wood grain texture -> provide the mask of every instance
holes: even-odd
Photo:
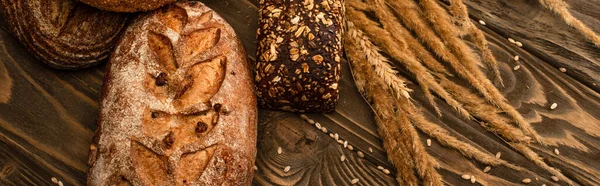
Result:
[[[499,62],[505,86],[499,88],[509,101],[526,118],[551,146],[531,146],[552,166],[556,166],[580,185],[600,185],[600,123],[600,68],[600,49],[596,48],[581,35],[535,1],[515,0],[509,4],[501,0],[467,0],[472,18],[485,20],[488,26],[479,28],[484,31]],[[73,72],[60,71],[49,68],[30,56],[22,46],[2,28],[0,32],[0,97],[8,92],[10,98],[4,102],[0,101],[0,185],[49,185],[52,176],[70,185],[82,185],[85,181],[87,154],[95,124],[104,66]],[[333,139],[295,114],[280,111],[260,110],[259,122],[257,168],[253,185],[349,185],[352,179],[359,178],[359,185],[394,185],[393,177],[384,174],[375,167],[380,165],[392,170],[382,149],[370,108],[357,91],[345,61],[340,86],[340,99],[336,112],[328,114],[309,114],[307,115],[354,146],[354,152],[344,148]],[[456,137],[492,154],[502,152],[501,158],[527,169],[524,173],[504,167],[493,167],[489,173],[483,173],[484,165],[463,157],[460,153],[442,146],[434,140],[428,150],[441,164],[440,171],[447,185],[466,185],[471,183],[461,178],[462,173],[474,175],[479,182],[486,185],[520,185],[523,178],[532,178],[532,185],[565,185],[565,182],[553,182],[548,173],[512,149],[496,136],[483,130],[478,122],[463,120],[439,99],[437,103],[444,115],[439,118],[417,85],[411,84],[413,101],[423,107],[427,118],[450,131]],[[234,0],[204,0],[206,4],[227,19],[242,41],[251,60],[255,60],[257,15],[256,1]],[[600,0],[584,1],[569,1],[573,14],[600,33]],[[507,41],[508,36],[523,42],[524,47],[520,48]],[[357,157],[357,149],[365,153],[365,158]],[[559,104],[555,110],[548,109],[553,102]],[[515,54],[521,56],[519,62],[511,60]],[[559,72],[559,67],[567,67],[567,73]],[[512,69],[517,64],[522,66],[517,72]],[[339,160],[342,153],[347,159],[343,162]],[[554,154],[554,147],[560,151],[560,155]],[[285,166],[290,166],[290,172],[284,172]],[[278,147],[282,147],[282,154],[277,154]],[[427,137],[421,135],[424,144]]]

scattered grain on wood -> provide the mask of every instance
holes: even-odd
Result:
[[[351,184],[357,184],[359,181],[360,180],[356,178],[352,180],[351,179]]]
[[[556,176],[551,176],[551,179],[556,182],[560,181],[558,180],[560,179]]]
[[[348,147],[348,141],[344,141],[343,143],[343,147],[346,148]]]
[[[369,152],[373,153],[373,150],[370,146],[368,149]]]
[[[517,65],[513,67],[513,71],[514,69],[515,71],[520,69],[522,67],[519,65]]]
[[[523,45],[521,42],[517,41],[515,43],[518,47],[522,47]]]
[[[290,166],[286,166],[284,169],[284,173],[285,171],[286,173],[290,171],[291,167]]]
[[[307,122],[314,125],[316,122],[314,120],[310,119],[308,119]]]
[[[330,133],[329,136],[334,139],[335,139],[335,138],[334,134]]]
[[[483,171],[484,173],[488,173],[491,169],[491,166],[486,166]]]
[[[304,115],[306,114],[301,114],[300,117],[305,120],[308,120],[309,119],[308,116]]]
[[[54,177],[53,178],[52,176],[51,181],[56,184],[58,183],[58,179]]]
[[[342,140],[338,140],[336,141],[340,144],[343,144],[343,141]]]
[[[559,70],[564,73],[565,71],[566,73],[567,69],[563,67],[560,67]]]
[[[515,42],[515,40],[511,38],[508,38],[508,41],[514,44]]]
[[[282,154],[282,152],[283,152],[281,147],[278,147],[277,152],[277,154]]]
[[[357,155],[362,158],[364,158],[364,154],[360,151],[357,151]]]
[[[315,123],[316,128],[320,130],[322,129],[320,128],[322,128],[320,123]]]
[[[531,183],[531,179],[530,178],[526,178],[521,181],[526,184]]]
[[[256,170],[254,171],[258,170],[257,166],[255,164],[253,167],[253,170]]]
[[[466,180],[470,180],[471,176],[467,174],[465,174],[461,176],[461,178]]]
[[[475,176],[471,176],[470,182],[473,183],[477,182],[476,181]]]
[[[557,156],[558,155],[560,154],[560,151],[556,148],[555,147],[554,152]]]
[[[495,157],[499,159],[501,156],[501,152],[497,152],[495,156]]]
[[[426,142],[428,147],[432,146],[431,145],[431,139],[427,139]]]
[[[328,129],[327,131],[326,127],[322,127],[321,130],[323,133],[328,133]]]
[[[354,149],[355,148],[351,145],[348,145],[347,149],[353,151]]]
[[[515,55],[513,59],[516,61],[519,61],[520,57],[517,55]]]
[[[485,26],[486,24],[486,22],[482,20],[479,20],[479,22],[480,24]]]
[[[346,160],[345,155],[341,155],[340,160],[340,161],[344,162]]]
[[[392,173],[387,169],[383,169],[383,173],[388,174]]]
[[[550,107],[551,110],[553,110],[557,108],[558,104],[556,103],[552,103]]]
[[[382,170],[384,170],[384,167],[380,166],[377,166],[377,169]]]

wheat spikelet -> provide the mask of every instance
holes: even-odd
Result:
[[[546,8],[552,11],[556,14],[559,15],[566,24],[576,29],[580,32],[592,42],[596,47],[600,47],[600,37],[592,30],[582,22],[571,14],[569,11],[569,5],[565,1],[561,0],[539,0],[540,3]]]
[[[411,148],[406,144],[412,139],[408,139],[406,135],[401,135],[398,127],[400,122],[398,117],[394,117],[393,111],[395,107],[392,101],[384,99],[389,96],[385,89],[380,87],[386,87],[384,83],[379,82],[376,74],[365,74],[373,69],[369,66],[364,54],[361,54],[358,44],[354,42],[355,38],[351,38],[349,33],[344,38],[346,42],[345,47],[346,52],[358,89],[370,98],[375,115],[375,119],[378,126],[378,132],[382,138],[388,159],[393,163],[397,170],[396,179],[400,185],[416,185],[418,180],[414,172],[414,163],[410,156],[410,152],[407,151]]]
[[[462,0],[450,0],[450,6],[449,10],[455,19],[460,23],[459,26],[463,27],[463,30],[466,30],[473,35],[473,38],[478,47],[480,48],[482,57],[487,68],[491,70],[492,74],[497,82],[501,83],[503,87],[503,81],[501,75],[499,71],[498,64],[490,49],[489,49],[487,40],[485,36],[481,30],[480,30],[470,21],[467,8]]]
[[[360,31],[354,28],[353,23],[348,22],[348,29],[347,33],[351,38],[356,38],[359,45],[360,51],[366,55],[366,59],[374,68],[377,75],[382,78],[387,85],[391,88],[394,95],[398,100],[401,97],[410,98],[409,92],[413,91],[406,86],[406,82],[397,76],[397,71],[393,69],[389,63],[388,59],[380,54],[380,50],[377,46],[373,45],[371,41]]]
[[[346,36],[346,42],[348,42],[346,49],[355,79],[357,82],[357,87],[363,91],[372,102],[378,125],[378,131],[388,145],[385,147],[388,152],[388,157],[396,166],[399,169],[397,179],[400,185],[417,185],[416,180],[411,180],[414,175],[410,176],[416,165],[418,175],[421,177],[426,185],[444,185],[441,181],[441,177],[434,168],[438,164],[426,152],[421,143],[419,143],[418,136],[411,125],[407,117],[399,115],[393,111],[399,108],[394,103],[395,98],[389,94],[389,89],[383,88],[386,84],[378,77],[373,69],[369,67],[367,60],[359,55],[361,52],[356,45],[361,41],[361,38],[351,38],[351,36]],[[413,166],[409,167],[410,171],[406,168],[411,164],[402,159],[411,159],[414,158]],[[406,154],[410,153],[411,157],[398,157]],[[393,144],[404,144],[402,147]],[[398,139],[401,142],[393,142]],[[408,152],[399,153],[403,150]],[[352,22],[347,24],[351,26]]]
[[[436,81],[432,74],[417,60],[409,50],[398,50],[404,48],[393,42],[392,38],[386,30],[373,26],[373,21],[368,19],[364,14],[356,10],[351,6],[347,8],[346,14],[349,20],[354,20],[355,26],[363,30],[369,37],[373,39],[374,43],[383,48],[396,60],[404,64],[411,73],[416,74],[415,78],[424,91],[430,88],[435,93],[443,99],[457,111],[462,117],[470,118],[469,114],[462,106],[462,105],[449,95],[447,91],[442,88]],[[435,105],[432,101],[431,105]],[[434,100],[431,97],[430,100]]]

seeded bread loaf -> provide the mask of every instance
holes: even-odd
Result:
[[[119,12],[131,12],[146,11],[153,10],[170,3],[176,2],[178,0],[80,0],[80,1],[89,5],[103,10]]]
[[[258,99],[260,106],[271,109],[279,109],[296,112],[329,112],[334,110],[338,97],[338,82],[340,78],[340,63],[342,48],[341,35],[343,31],[343,17],[344,13],[343,0],[260,0],[257,58],[257,63],[255,67],[255,79]]]
[[[127,21],[127,15],[125,14],[102,11],[72,0],[0,0],[0,19],[2,19],[8,24],[8,28],[30,52],[32,54],[42,61],[53,67],[61,69],[77,69],[92,66],[107,58],[110,51],[116,42],[120,33],[124,28]]]
[[[144,15],[135,20],[127,29],[112,55],[108,65],[103,88],[97,132],[90,149],[88,180],[89,185],[249,185],[253,177],[253,168],[256,152],[256,138],[257,108],[250,71],[244,50],[233,30],[221,17],[201,3],[188,2],[174,4]]]

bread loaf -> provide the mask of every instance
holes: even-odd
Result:
[[[98,128],[90,149],[88,185],[249,185],[253,177],[253,168],[256,151],[256,138],[257,108],[250,71],[244,50],[233,30],[219,15],[200,3],[189,2],[173,4],[142,16],[135,20],[125,32],[110,59],[103,87]]]
[[[73,0],[0,0],[0,16],[7,23],[10,30],[30,52],[32,54],[42,61],[53,67],[63,69],[78,69],[94,65],[102,60],[107,58],[112,47],[116,42],[121,31],[127,22],[127,14],[107,12],[99,10]]]
[[[119,12],[131,12],[146,11],[153,10],[170,3],[177,1],[178,0],[80,0],[80,1],[89,5],[103,10]]]
[[[266,108],[303,112],[329,112],[334,110],[338,97],[338,82],[340,78],[340,62],[342,49],[341,36],[343,29],[343,0],[260,0],[257,58],[257,64],[255,68],[255,80],[259,105]]]

